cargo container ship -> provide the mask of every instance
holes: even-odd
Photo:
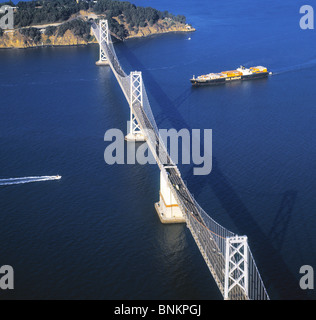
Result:
[[[268,72],[267,67],[259,66],[247,68],[243,66],[241,66],[235,70],[227,71],[223,71],[219,73],[210,73],[206,75],[202,75],[195,78],[195,76],[190,80],[193,86],[209,85],[213,85],[224,84],[228,82],[239,80],[249,80],[262,78],[266,77],[273,72]]]

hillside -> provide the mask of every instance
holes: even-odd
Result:
[[[181,15],[176,16],[166,11],[162,12],[149,7],[145,8],[136,6],[128,2],[124,2],[109,0],[88,1],[60,0],[39,0],[41,1],[19,2],[14,10],[14,30],[0,30],[0,48],[24,48],[42,46],[56,46],[83,45],[96,42],[90,27],[91,19],[97,21],[102,18],[108,19],[110,31],[114,39],[121,40],[137,37],[142,37],[150,35],[171,32],[186,32],[196,30],[191,26],[186,23],[186,18]]]

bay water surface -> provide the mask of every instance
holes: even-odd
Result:
[[[117,128],[125,132],[130,110],[119,86],[109,67],[97,67],[98,45],[83,47],[46,48],[0,51],[0,179],[61,175],[62,179],[12,185],[0,185],[0,265],[10,264],[15,270],[15,290],[0,291],[0,298],[29,299],[223,299],[189,231],[184,224],[174,225],[161,225],[153,204],[159,200],[159,168],[155,165],[107,165],[102,157],[107,144],[103,140],[106,129]],[[159,128],[213,129],[213,168],[208,176],[193,176],[192,165],[180,165],[181,174],[198,202],[213,219],[235,233],[248,236],[249,244],[271,299],[316,299],[315,291],[299,289],[300,267],[304,265],[316,266],[316,196],[316,147],[315,83],[316,79],[316,30],[300,30],[300,2],[283,3],[243,0],[239,1],[165,0],[135,0],[135,4],[185,15],[197,31],[192,33],[175,33],[130,40],[115,44],[116,53],[125,71],[141,71],[153,112]],[[275,74],[267,79],[233,83],[221,86],[192,88],[189,79],[194,75],[233,69],[241,65],[249,66],[264,65]]]

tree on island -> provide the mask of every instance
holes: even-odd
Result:
[[[88,41],[91,39],[89,22],[81,19],[75,19],[81,10],[87,10],[103,16],[108,19],[110,31],[119,39],[123,40],[128,36],[130,31],[134,31],[138,32],[139,28],[146,27],[147,25],[152,26],[160,20],[166,19],[165,26],[174,24],[174,22],[186,23],[186,18],[182,15],[175,16],[167,11],[162,11],[149,7],[138,7],[126,1],[106,0],[98,0],[97,2],[89,1],[79,1],[78,3],[74,0],[39,0],[35,1],[21,1],[16,4],[17,9],[14,13],[14,21],[15,27],[19,28],[30,27],[36,25],[47,24],[61,22],[62,24],[56,29],[48,27],[44,34],[50,36],[54,34],[58,31],[59,36],[64,35],[67,30],[71,30],[74,34]],[[40,41],[41,35],[32,30],[20,32],[30,37],[36,42]]]

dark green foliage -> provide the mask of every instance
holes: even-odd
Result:
[[[7,2],[2,2],[0,3],[0,7],[4,5],[8,5],[12,7],[15,7],[15,4],[11,1],[5,1]]]
[[[30,27],[31,28],[28,28],[20,29],[19,32],[26,37],[27,37],[34,41],[36,44],[40,42],[41,40],[41,33],[39,29]]]
[[[76,19],[65,23],[59,26],[58,31],[58,36],[63,36],[67,30],[70,30],[75,36],[79,36],[87,41],[90,39],[90,29],[91,27],[89,23],[84,21],[80,19]]]
[[[45,35],[49,37],[50,36],[51,36],[56,33],[57,27],[55,26],[48,26],[45,30]]]
[[[145,27],[148,22],[151,26],[152,25],[158,21],[158,19],[163,17],[162,13],[155,9],[149,7],[145,8],[141,7],[134,8],[136,7],[131,7],[123,11],[124,16],[127,23],[128,24],[132,24],[132,26],[141,27]]]
[[[61,22],[69,19],[71,15],[77,13],[82,9],[86,7],[85,3],[81,1],[78,5],[75,1],[69,0],[55,0],[51,1],[45,0],[40,1],[28,1],[30,2],[21,1],[17,4],[18,8],[14,15],[14,21],[16,26],[19,27],[30,26],[30,25],[50,23]]]
[[[43,24],[67,21],[73,14],[77,14],[81,10],[86,10],[90,9],[97,14],[105,15],[109,22],[109,26],[112,33],[116,35],[118,38],[123,39],[128,35],[128,30],[136,30],[140,27],[152,26],[160,19],[168,18],[172,21],[177,21],[185,24],[186,18],[182,15],[175,16],[167,11],[160,11],[150,7],[138,7],[126,1],[106,0],[99,0],[95,3],[91,1],[79,1],[79,4],[74,0],[34,0],[32,1],[20,1],[17,5],[18,9],[15,13],[14,20],[16,27],[24,27],[39,24]],[[86,39],[90,38],[89,26],[86,22],[76,19],[61,25],[58,29],[58,35],[63,35],[69,29],[76,35],[80,36]],[[49,36],[55,33],[56,29],[47,28],[45,34]],[[124,21],[129,26],[127,31],[123,25]],[[113,17],[118,17],[121,24],[116,21]]]
[[[124,2],[111,0],[100,0],[95,4],[93,6],[93,11],[98,14],[103,13],[109,10],[110,11],[114,14],[112,17],[117,16],[122,13],[133,8],[136,9],[136,6],[128,2]]]
[[[119,24],[116,20],[112,18],[108,18],[108,21],[109,27],[112,33],[113,33],[121,40],[122,40],[128,35],[128,31],[125,29],[124,25]]]
[[[160,11],[150,7],[136,7],[135,5],[125,1],[103,0],[98,0],[97,4],[94,4],[92,8],[94,12],[98,14],[105,13],[107,18],[111,21],[110,26],[112,33],[117,34],[119,38],[123,38],[127,35],[127,31],[120,27],[120,25],[115,22],[111,18],[115,17],[119,17],[119,22],[127,22],[129,31],[134,30],[138,30],[139,27],[145,27],[149,24],[151,26],[155,24],[160,19],[168,18],[174,21],[182,23],[186,22],[185,16],[181,15],[176,16],[172,14],[167,11]]]
[[[164,11],[163,13],[163,17],[166,18],[171,18],[169,19],[182,23],[184,23],[185,25],[186,21],[186,17],[183,15],[178,15],[176,16],[172,14],[167,11]]]
[[[5,32],[1,29],[3,28],[0,28],[0,37],[2,37],[4,33]]]
[[[178,15],[176,16],[175,16],[174,20],[178,21],[179,22],[185,24],[186,22],[186,17],[183,15]]]

